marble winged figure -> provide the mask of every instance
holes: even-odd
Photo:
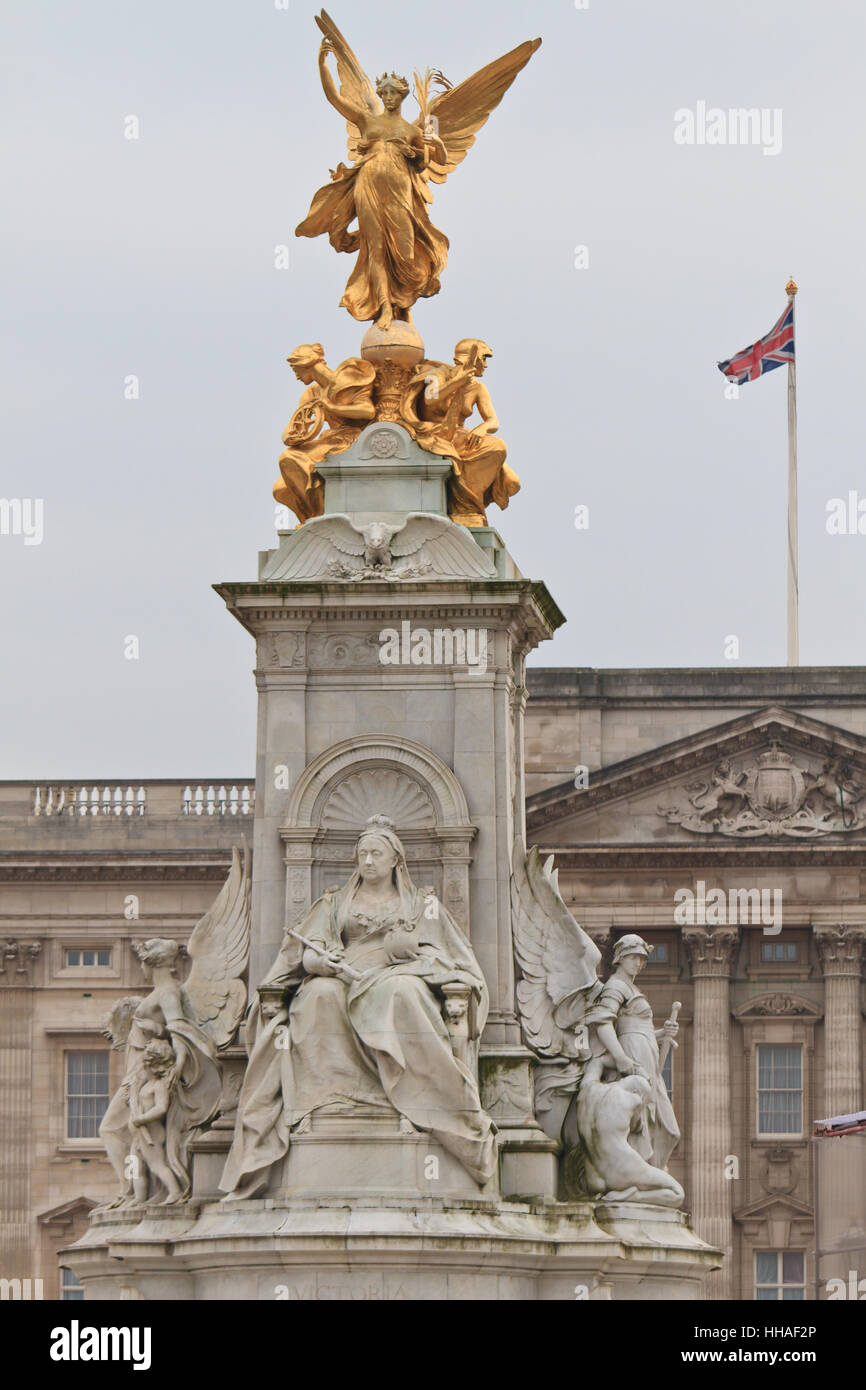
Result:
[[[536,847],[526,854],[520,841],[515,843],[512,877],[512,922],[515,954],[520,973],[516,991],[524,1038],[538,1059],[535,1068],[535,1100],[539,1124],[551,1138],[564,1141],[568,1177],[581,1192],[610,1201],[640,1201],[678,1207],[683,1199],[682,1187],[665,1171],[668,1159],[680,1135],[662,1075],[663,1060],[677,1033],[675,1015],[656,1031],[650,1005],[634,981],[647,959],[648,947],[640,937],[630,933],[619,940],[614,951],[614,970],[604,983],[597,974],[602,953],[572,917],[560,894],[552,855],[543,865]]]
[[[196,925],[187,947],[193,966],[183,985],[173,976],[180,945],[174,940],[153,937],[136,949],[152,989],[144,999],[128,995],[114,1005],[104,1027],[113,1047],[124,1051],[124,1076],[101,1122],[100,1133],[122,1189],[112,1206],[159,1199],[165,1205],[183,1200],[190,1193],[189,1143],[195,1132],[217,1117],[222,1088],[220,1052],[231,1042],[245,1010],[247,994],[245,980],[250,946],[250,886],[249,853],[245,844],[243,857],[234,848],[230,872],[215,902]]]
[[[413,123],[400,114],[410,86],[404,77],[385,73],[373,84],[333,20],[323,11],[315,20],[324,37],[319,50],[319,72],[326,99],[347,121],[350,166],[340,163],[328,182],[314,196],[307,218],[296,228],[296,235],[314,237],[326,233],[336,251],[358,254],[341,303],[357,321],[373,320],[386,331],[394,318],[408,319],[416,300],[437,294],[449,246],[448,238],[431,224],[427,209],[432,199],[429,183],[442,184],[468,154],[478,132],[542,40],[528,40],[453,87],[440,72],[414,73],[414,93],[420,112]],[[336,59],[339,90],[327,62],[331,53]]]

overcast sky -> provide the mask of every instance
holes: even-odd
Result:
[[[455,83],[526,38],[545,40],[446,187],[436,188],[432,219],[452,240],[441,294],[415,311],[429,356],[448,360],[458,337],[483,336],[496,350],[486,378],[522,489],[506,513],[489,513],[525,575],[545,581],[569,622],[533,659],[554,666],[725,666],[725,638],[736,635],[742,666],[785,662],[786,368],[726,399],[716,363],[766,333],[784,308],[787,275],[797,278],[802,663],[860,665],[866,656],[866,535],[827,535],[827,500],[866,492],[863,382],[863,62],[866,10],[861,0],[620,1],[539,0],[532,4],[331,0],[331,11],[370,74],[438,66]],[[313,4],[267,0],[99,0],[50,6],[6,0],[2,40],[5,215],[1,499],[43,499],[44,540],[1,535],[2,647],[0,778],[212,777],[253,772],[255,723],[252,643],[209,586],[256,577],[256,552],[275,544],[273,486],[281,434],[300,392],[284,359],[297,343],[321,340],[332,365],[357,352],[362,328],[337,306],[353,261],[291,232],[345,151],[343,123],[320,94]],[[781,150],[766,155],[761,144],[677,144],[675,113],[697,107],[781,111]],[[274,269],[274,246],[289,243],[290,268]],[[589,529],[574,529],[576,506],[589,506]],[[124,380],[139,377],[140,399],[124,399]],[[139,660],[124,657],[128,635],[140,639]],[[125,139],[126,117],[139,119],[140,139]]]

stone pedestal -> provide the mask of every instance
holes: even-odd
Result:
[[[564,620],[544,586],[522,578],[492,527],[473,532],[447,524],[478,557],[474,567],[456,559],[452,577],[442,571],[396,582],[393,578],[333,579],[323,550],[320,574],[286,583],[296,555],[332,514],[359,529],[376,520],[400,527],[415,510],[447,519],[445,482],[451,464],[423,451],[399,425],[379,422],[366,428],[352,447],[323,464],[326,517],[283,536],[278,550],[262,556],[259,582],[218,586],[230,610],[256,638],[259,701],[251,981],[254,987],[272,963],[287,927],[297,927],[325,888],[348,878],[356,836],[370,814],[382,812],[395,820],[416,883],[429,884],[468,934],[489,986],[491,1007],[483,1042],[489,1056],[501,1045],[510,1070],[521,1070],[524,1094],[529,1097],[531,1055],[523,1047],[515,1008],[509,886],[513,838],[525,836],[522,731],[525,655]],[[535,1123],[528,1098],[525,1114],[505,1130],[519,1129],[520,1190],[556,1196],[549,1144]],[[443,636],[430,661],[413,660],[412,637],[420,631]],[[395,664],[383,661],[383,633],[398,633],[405,659]]]
[[[318,470],[325,483],[324,515],[352,514],[361,525],[364,520],[388,520],[413,512],[423,512],[443,515],[447,513],[447,483],[451,473],[451,460],[420,450],[402,427],[387,423],[374,422],[366,427],[348,450],[334,455],[320,464]]]
[[[368,1107],[363,1115],[315,1112],[304,1132],[294,1132],[288,1154],[272,1175],[268,1193],[279,1201],[301,1197],[341,1197],[351,1199],[413,1199],[421,1193],[475,1200],[480,1189],[459,1162],[428,1135],[410,1131],[394,1110],[383,1108],[377,1112]],[[495,1181],[487,1185],[494,1200],[499,1192]]]
[[[181,1207],[95,1213],[86,1236],[64,1258],[85,1285],[88,1298],[259,1300],[290,1301],[515,1300],[694,1299],[719,1256],[695,1237],[682,1213],[634,1204],[519,1203],[500,1199],[456,1200],[429,1196],[412,1200],[332,1197],[251,1200],[234,1204],[188,1203]]]
[[[204,1136],[195,1146],[193,1200],[182,1207],[99,1213],[84,1240],[64,1256],[93,1297],[115,1297],[122,1284],[143,1296],[189,1298],[693,1298],[720,1257],[691,1232],[685,1215],[654,1207],[559,1202],[558,1145],[535,1121],[531,1052],[524,1046],[516,1010],[510,884],[514,838],[525,841],[523,730],[525,657],[564,620],[543,584],[523,579],[492,527],[471,531],[447,520],[447,462],[425,452],[397,425],[381,422],[365,429],[351,448],[323,464],[325,515],[282,537],[279,549],[260,556],[259,580],[218,586],[230,611],[255,638],[259,701],[252,901],[251,996],[266,975],[289,928],[297,928],[326,888],[349,880],[358,835],[371,815],[385,813],[396,825],[414,883],[430,888],[468,937],[489,989],[490,1011],[481,1039],[451,1037],[456,1057],[478,1070],[482,1101],[498,1128],[499,1172],[481,1189],[453,1157],[386,1108],[377,1113],[322,1108],[292,1132],[288,1154],[271,1172],[266,1196],[255,1200],[216,1201],[221,1153],[228,1149],[229,1132]],[[426,540],[406,558],[399,539],[418,511]]]

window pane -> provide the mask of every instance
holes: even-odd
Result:
[[[109,1052],[90,1052],[67,1053],[66,1071],[67,1113],[67,1138],[97,1138],[99,1124],[107,1108],[109,1097]]]
[[[67,967],[81,967],[110,966],[110,950],[82,949],[70,949],[65,952],[65,963]]]
[[[804,1252],[782,1252],[782,1281],[787,1284],[804,1284]]]
[[[776,1283],[778,1278],[778,1257],[776,1251],[756,1251],[756,1283],[761,1284]]]
[[[778,1301],[778,1290],[774,1287],[758,1287],[756,1291],[756,1301]]]
[[[760,1045],[758,1051],[758,1133],[800,1133],[802,1128],[802,1049],[796,1045]]]
[[[672,1098],[673,1088],[673,1052],[670,1051],[665,1060],[662,1070],[662,1077],[669,1098]]]
[[[83,1301],[84,1297],[84,1292],[83,1288],[72,1271],[63,1267],[61,1270],[61,1293],[63,1301]]]
[[[803,1288],[784,1288],[782,1291],[782,1301],[804,1301],[805,1297],[805,1292]]]

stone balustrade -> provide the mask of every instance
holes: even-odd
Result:
[[[245,817],[253,814],[255,795],[254,783],[239,779],[221,779],[202,783],[154,780],[138,782],[87,782],[43,784],[0,782],[0,819],[17,820],[31,817],[80,820],[122,818],[172,819],[182,817]]]

